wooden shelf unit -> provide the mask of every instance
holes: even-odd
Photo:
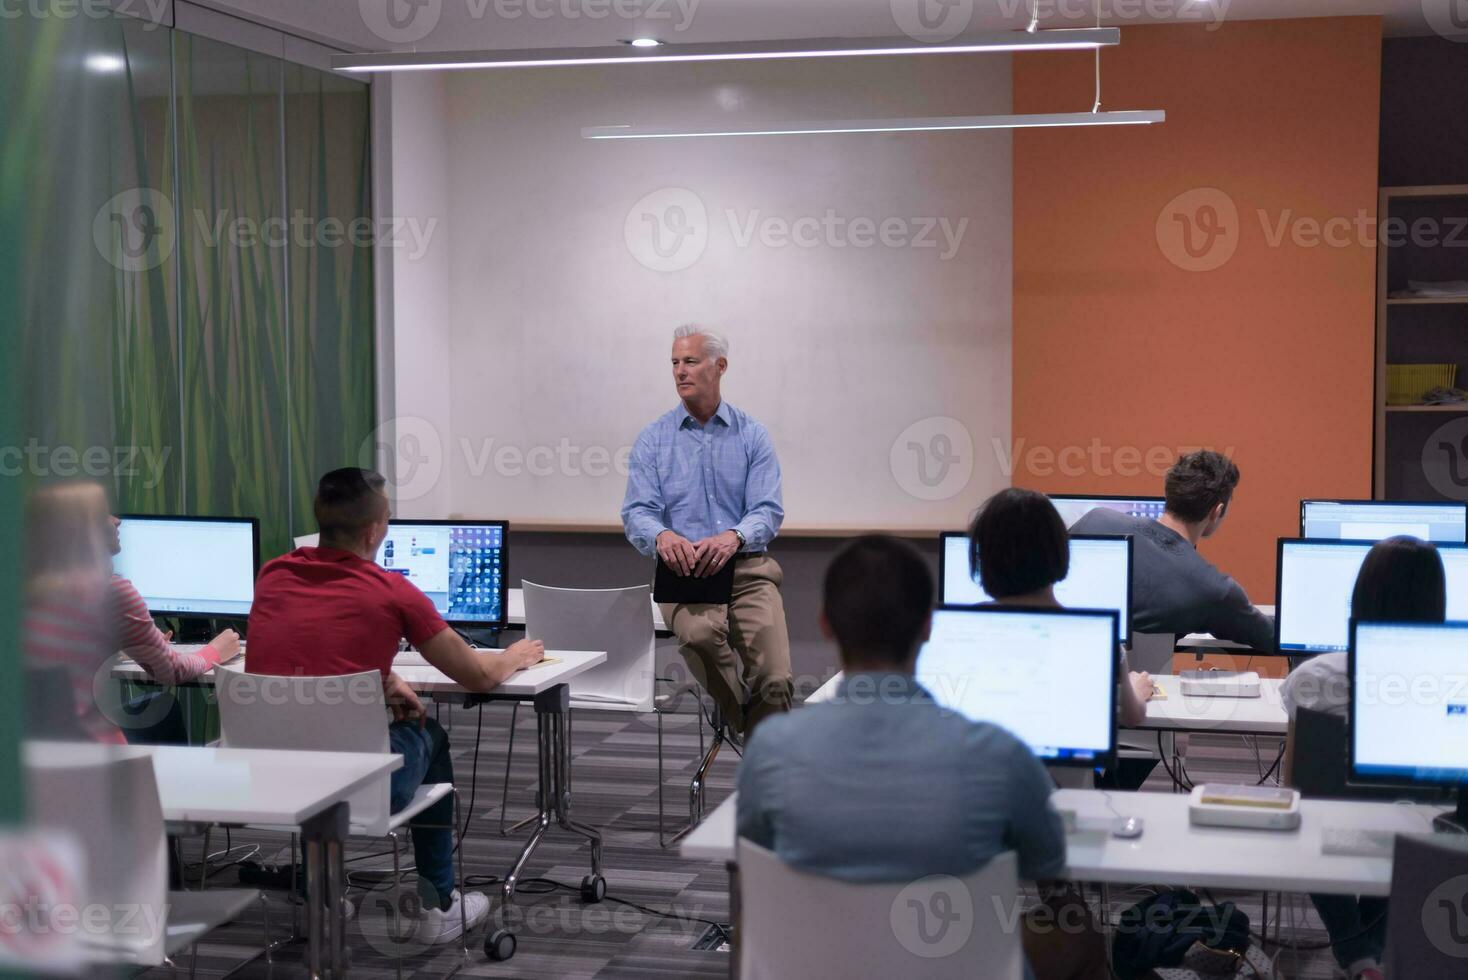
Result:
[[[1385,247],[1379,237],[1377,244],[1377,281],[1375,425],[1373,479],[1374,496],[1381,500],[1387,496],[1388,416],[1403,413],[1468,413],[1468,403],[1440,405],[1386,405],[1386,372],[1388,348],[1389,311],[1399,307],[1422,307],[1468,305],[1468,297],[1390,297],[1389,260],[1393,252],[1402,250]],[[1468,215],[1468,184],[1383,187],[1379,192],[1377,219],[1379,229],[1391,217],[1393,201],[1411,201],[1464,199],[1464,213]],[[1468,362],[1468,337],[1465,338],[1464,362]],[[1468,280],[1468,265],[1464,266],[1461,277]]]

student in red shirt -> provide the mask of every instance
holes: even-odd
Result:
[[[521,640],[500,654],[475,651],[445,623],[429,599],[404,577],[383,570],[373,560],[388,531],[390,508],[380,473],[352,467],[329,471],[319,482],[314,509],[320,532],[320,547],[300,548],[265,565],[257,581],[249,624],[249,670],[260,674],[310,676],[340,675],[378,669],[396,720],[388,727],[392,749],[405,757],[405,765],[391,775],[393,811],[403,808],[420,785],[454,781],[447,739],[440,725],[424,715],[416,694],[390,669],[401,638],[406,637],[432,665],[471,692],[488,693],[516,672],[542,660],[544,652],[541,642]],[[411,825],[423,910],[416,935],[421,942],[448,943],[461,936],[461,900],[471,931],[487,918],[490,900],[478,891],[462,896],[454,887],[452,857],[452,800],[445,799],[414,819]]]

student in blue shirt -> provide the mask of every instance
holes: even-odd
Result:
[[[1048,800],[1053,787],[1042,765],[1019,739],[995,725],[973,722],[935,702],[914,677],[915,657],[930,628],[935,586],[926,565],[911,546],[889,537],[862,536],[835,556],[825,576],[821,629],[838,646],[845,676],[835,700],[767,719],[749,741],[738,775],[738,828],[741,836],[770,849],[792,866],[851,881],[900,881],[936,874],[965,875],[1006,849],[1016,851],[1021,875],[1031,879],[1054,878],[1064,870],[1065,846],[1061,821]]]

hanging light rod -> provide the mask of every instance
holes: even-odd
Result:
[[[358,73],[498,68],[754,60],[1056,50],[1090,50],[1120,44],[1119,28],[1083,28],[1030,31],[1016,30],[974,35],[935,45],[908,38],[843,38],[717,43],[663,43],[647,46],[624,44],[608,47],[584,47],[464,52],[398,52],[334,55],[332,61],[333,70]]]
[[[775,123],[739,129],[699,129],[616,126],[585,127],[580,131],[584,139],[607,140],[662,139],[710,137],[821,134],[914,132],[1153,124],[1165,121],[1165,110],[1126,110],[1120,111],[957,117],[902,118],[870,120],[834,120],[810,122]]]

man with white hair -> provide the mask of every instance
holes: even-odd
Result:
[[[644,555],[656,555],[679,576],[708,577],[734,562],[732,597],[728,605],[709,603],[662,604],[663,619],[680,640],[680,651],[698,680],[720,706],[726,723],[736,735],[747,735],[762,718],[789,710],[792,686],[788,633],[780,590],[783,574],[777,562],[765,552],[783,521],[780,468],[770,436],[763,425],[722,399],[719,385],[728,365],[728,343],[723,337],[694,323],[675,329],[671,370],[681,404],[642,429],[631,454],[628,484],[621,514],[627,539]]]

